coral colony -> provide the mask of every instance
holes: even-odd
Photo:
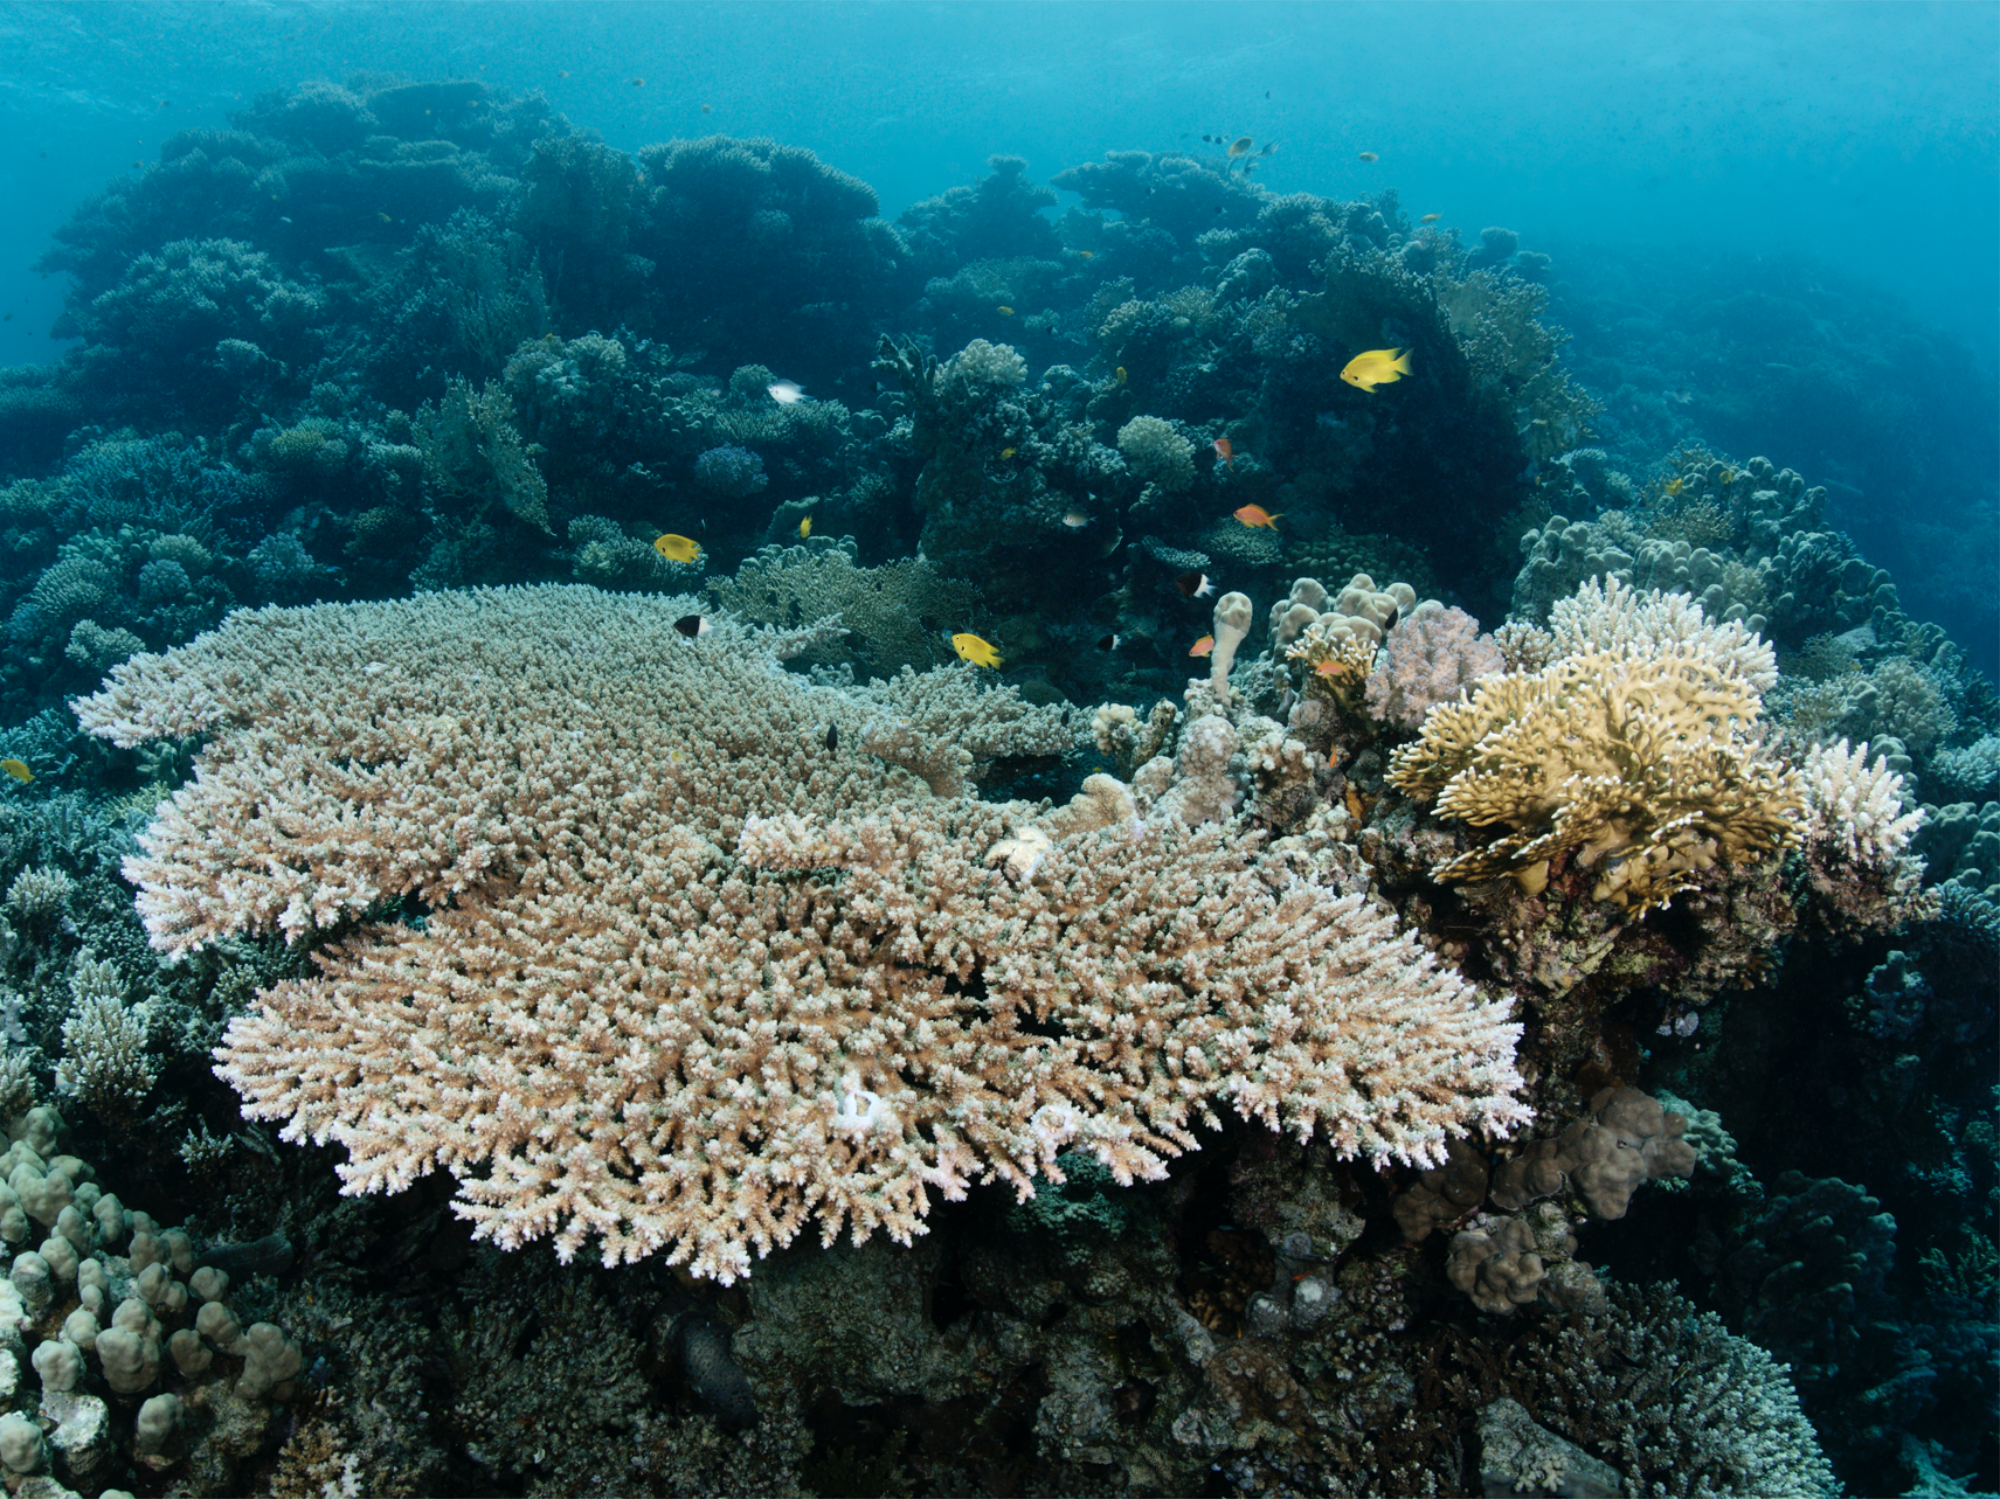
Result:
[[[885,223],[870,188],[795,147],[715,136],[620,152],[481,84],[374,81],[270,95],[85,203],[42,262],[73,280],[61,361],[0,373],[7,646],[0,667],[0,1113],[0,1467],[17,1493],[1571,1493],[1825,1495],[1953,1484],[1978,1466],[1994,1400],[1994,1013],[2000,930],[2000,705],[1961,649],[1833,526],[1812,477],[1693,442],[1592,444],[1602,414],[1546,316],[1549,262],[1497,228],[1474,244],[1397,204],[1269,193],[1227,152],[1117,152],[1038,184],[1016,158]]]

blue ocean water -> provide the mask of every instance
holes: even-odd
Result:
[[[617,1472],[637,1493],[1411,1493],[1512,1483],[1504,1396],[1590,1484],[1657,1482],[1668,1492],[1990,1493],[2000,1488],[2000,4],[0,2],[0,1077],[10,1112],[38,1095],[61,1103],[65,1159],[91,1159],[128,1208],[185,1224],[249,1287],[245,1306],[295,1340],[296,1399],[226,1445],[212,1414],[241,1353],[183,1342],[140,1415],[40,1297],[59,1246],[9,1281],[36,1347],[67,1339],[120,1433],[100,1465],[48,1459],[78,1492],[187,1480],[246,1493],[282,1464],[291,1491],[582,1492]],[[975,746],[986,800],[1050,798],[1111,770],[1193,778],[1220,592],[1250,600],[1230,742],[1208,791],[1341,892],[1368,890],[1483,991],[1514,1000],[1544,1160],[1569,1152],[1563,1187],[1506,1204],[1485,1173],[1532,1159],[1496,1136],[1430,1172],[1336,1162],[1227,1117],[1166,1183],[1127,1190],[1079,1149],[1069,1186],[945,1208],[915,1250],[817,1248],[816,1231],[753,1272],[750,1292],[643,1266],[559,1270],[540,1243],[509,1257],[473,1246],[442,1172],[379,1202],[337,1197],[333,1151],[244,1124],[209,1052],[223,1029],[306,959],[255,930],[178,966],[154,965],[125,863],[159,796],[197,786],[198,738],[109,748],[71,706],[143,653],[177,652],[239,610],[582,581],[621,595],[702,595],[672,627],[806,623],[778,575],[853,571],[921,603],[847,654],[802,655],[815,689],[950,668],[1078,728],[1063,754]],[[1422,713],[1284,655],[1287,605],[1375,638],[1462,607],[1482,669],[1520,677],[1555,656],[1557,603],[1597,576],[1700,600],[1746,647],[1763,721],[1721,734],[1777,805],[1836,745],[1867,742],[1879,777],[1840,801],[1853,848],[1759,844],[1755,814],[1690,823],[1649,909],[1610,874],[1640,812],[1604,810],[1597,836],[1473,888],[1438,875],[1452,856],[1543,831],[1532,810],[1445,829],[1391,774]],[[152,1058],[114,1089],[77,1082],[116,966]],[[437,909],[410,895],[346,909],[300,942],[422,930]],[[876,752],[886,698],[808,739],[833,757]],[[1679,1406],[1630,1370],[1688,1362],[1715,1393]],[[974,1009],[987,974],[899,971]],[[47,1120],[15,1126],[41,1173]],[[162,1337],[192,1320],[149,1291]]]

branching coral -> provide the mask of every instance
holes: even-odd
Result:
[[[1801,796],[1796,777],[1786,766],[1763,758],[1750,734],[1760,711],[1755,690],[1697,646],[1675,643],[1648,657],[1599,650],[1566,657],[1538,673],[1486,678],[1467,702],[1440,705],[1426,719],[1421,740],[1395,753],[1389,780],[1420,800],[1436,799],[1436,815],[1508,832],[1439,866],[1433,874],[1444,882],[1467,883],[1511,873],[1532,891],[1547,882],[1550,860],[1565,854],[1597,874],[1593,895],[1631,909],[1663,905],[1720,860],[1747,860],[1796,843]]]
[[[553,1234],[565,1259],[596,1234],[608,1263],[656,1252],[727,1281],[817,1217],[824,1235],[917,1234],[930,1199],[996,1176],[1026,1195],[1066,1146],[1089,1151],[1124,1180],[1156,1175],[1222,1107],[1306,1138],[1322,1128],[1341,1154],[1430,1163],[1451,1134],[1518,1124],[1513,1026],[1378,909],[1323,889],[1224,825],[1051,823],[1048,850],[1024,882],[985,865],[1030,809],[927,794],[873,759],[830,748],[829,723],[852,745],[875,704],[777,670],[768,646],[728,624],[690,642],[672,628],[688,603],[542,587],[243,615],[177,653],[130,662],[78,712],[90,731],[127,746],[164,734],[212,734],[191,783],[161,812],[129,866],[154,945],[181,954],[234,932],[275,928],[299,937],[347,916],[367,923],[319,953],[320,976],[278,983],[230,1027],[218,1059],[252,1116],[286,1120],[286,1137],[342,1143],[348,1192],[399,1189],[439,1166],[461,1177],[460,1211],[503,1247]],[[991,713],[970,716],[975,761],[1033,724]],[[382,916],[397,898],[428,907],[420,923]]]

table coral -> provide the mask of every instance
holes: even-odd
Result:
[[[1088,1150],[1123,1180],[1158,1176],[1222,1107],[1306,1139],[1323,1129],[1339,1154],[1431,1163],[1449,1135],[1519,1124],[1513,1026],[1378,908],[1305,880],[1227,825],[1062,823],[1027,880],[986,868],[985,857],[1036,810],[931,794],[872,757],[825,747],[829,722],[854,746],[875,702],[776,670],[781,639],[726,625],[693,642],[672,628],[688,603],[539,587],[240,615],[190,648],[129,663],[78,711],[90,731],[127,746],[163,734],[209,733],[193,782],[164,808],[129,865],[155,947],[184,954],[231,933],[275,928],[300,939],[356,917],[365,924],[320,951],[321,976],[277,983],[231,1025],[217,1058],[252,1116],[286,1120],[286,1137],[342,1143],[348,1193],[400,1189],[439,1166],[460,1177],[459,1212],[504,1248],[552,1234],[564,1259],[597,1234],[607,1263],[655,1253],[727,1282],[817,1217],[824,1237],[917,1234],[930,1201],[996,1176],[1027,1196],[1065,1148]],[[964,713],[974,764],[1042,731],[1033,715]],[[907,677],[913,732],[944,739],[954,732]]]

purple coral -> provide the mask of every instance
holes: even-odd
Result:
[[[1418,728],[1433,705],[1454,699],[1479,678],[1505,671],[1505,662],[1492,636],[1480,634],[1478,621],[1462,610],[1427,600],[1388,632],[1376,666],[1366,682],[1366,705],[1372,717],[1412,729]]]
[[[707,450],[696,459],[694,467],[696,479],[706,489],[722,497],[734,499],[745,498],[765,488],[768,482],[761,459],[754,453],[737,446],[726,445]]]

